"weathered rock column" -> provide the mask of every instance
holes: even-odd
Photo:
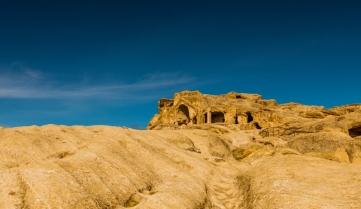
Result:
[[[207,111],[207,123],[210,124],[211,124],[211,112],[209,108]]]

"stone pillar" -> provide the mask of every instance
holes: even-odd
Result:
[[[207,112],[207,123],[210,124],[211,124],[211,113],[209,109]]]

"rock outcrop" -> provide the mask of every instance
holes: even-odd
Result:
[[[258,129],[262,130],[262,135],[267,136],[277,136],[307,133],[314,133],[323,130],[327,131],[332,129],[349,134],[353,138],[361,136],[361,104],[348,105],[327,109],[321,106],[310,106],[294,103],[279,104],[274,100],[264,100],[261,95],[255,94],[246,94],[233,92],[223,95],[218,96],[214,95],[202,94],[198,91],[185,91],[175,94],[174,99],[161,99],[158,103],[158,112],[149,123],[148,129],[178,128],[186,126],[190,128],[208,124],[217,124],[240,130]]]
[[[361,134],[361,104],[356,104],[336,107],[329,109],[319,106],[310,106],[294,103],[279,104],[274,100],[264,100],[261,95],[254,94],[230,93],[220,96],[203,94],[197,91],[186,91],[175,94],[174,99],[161,99],[158,104],[159,113],[155,115],[148,125],[148,129],[206,129],[213,126],[220,126],[229,129],[241,131],[254,131],[254,137],[264,141],[274,141],[275,138],[284,142],[291,148],[305,154],[346,162],[357,162],[361,161],[359,154]]]
[[[183,92],[176,95],[175,100],[161,100],[159,104],[160,113],[153,118],[149,126],[149,130],[135,130],[121,127],[99,126],[61,126],[55,125],[8,128],[0,128],[0,208],[9,209],[25,208],[30,209],[54,208],[73,209],[79,208],[96,209],[114,208],[119,209],[131,208],[140,209],[308,209],[361,209],[361,170],[360,105],[351,105],[326,109],[322,107],[297,104],[278,104],[273,100],[263,100],[260,95],[231,93],[219,96],[203,95],[198,92]]]

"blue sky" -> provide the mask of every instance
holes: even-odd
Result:
[[[176,91],[198,89],[205,93],[219,94],[230,91],[258,93],[267,98],[274,98],[281,102],[293,101],[330,107],[336,105],[361,102],[361,22],[360,3],[348,1],[271,1],[181,1],[9,1],[0,1],[0,125],[13,126],[50,123],[91,125],[96,124],[120,125],[143,128],[157,110],[156,103],[159,98],[172,96]]]

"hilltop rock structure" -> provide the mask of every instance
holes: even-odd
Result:
[[[352,138],[361,137],[361,104],[348,105],[327,109],[321,106],[310,106],[294,103],[279,104],[273,99],[267,100],[262,98],[262,96],[257,94],[248,94],[231,92],[224,95],[214,95],[202,94],[198,91],[185,91],[175,94],[174,99],[161,99],[158,103],[158,109],[159,113],[154,116],[148,125],[148,129],[159,129],[198,128],[201,126],[213,124],[218,125],[222,125],[229,128],[240,130],[244,130],[259,129],[261,136],[274,136],[293,135],[305,133],[313,133],[322,131],[333,130],[348,134]]]
[[[349,105],[328,109],[318,106],[308,106],[296,103],[278,104],[273,100],[264,100],[260,95],[231,93],[219,96],[202,94],[196,91],[186,91],[175,94],[174,99],[162,99],[159,103],[159,112],[151,121],[147,130],[136,130],[123,127],[97,126],[70,126],[54,125],[5,128],[0,128],[0,209],[16,209],[20,208],[33,209],[103,209],[107,208],[120,209],[316,209],[361,209],[361,105]]]
[[[176,94],[174,99],[161,99],[158,104],[159,112],[151,121],[148,127],[150,129],[158,129],[167,126],[171,126],[175,127],[184,125],[219,124],[227,124],[229,125],[236,124],[243,129],[256,128],[260,129],[264,122],[268,122],[272,121],[277,122],[276,116],[272,115],[271,108],[278,104],[273,100],[263,100],[261,96],[256,94],[245,94],[231,93],[218,96],[201,94],[199,91],[185,91]]]
[[[148,129],[155,129],[189,127],[198,127],[197,125],[217,124],[235,128],[242,130],[256,129],[263,130],[262,134],[271,135],[278,135],[320,131],[322,129],[333,128],[349,134],[352,138],[361,136],[361,104],[348,105],[327,109],[321,106],[310,106],[294,103],[279,104],[273,99],[268,100],[263,99],[261,95],[230,92],[224,95],[214,95],[202,94],[198,91],[183,91],[185,92],[176,93],[174,99],[161,99],[158,103],[158,109],[159,113],[154,116],[148,125]],[[301,128],[296,126],[302,123]],[[277,133],[273,133],[275,129]]]

